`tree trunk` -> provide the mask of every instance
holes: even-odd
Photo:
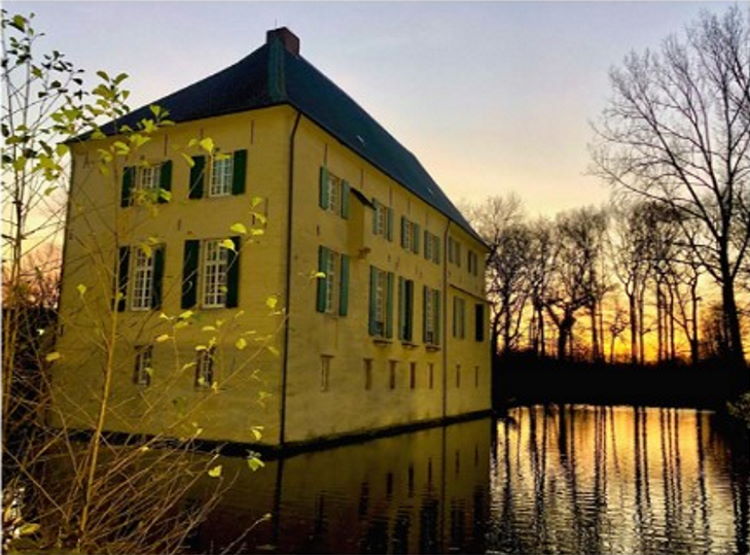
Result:
[[[631,364],[636,364],[638,355],[638,344],[637,335],[638,331],[636,305],[634,292],[627,294],[628,298],[629,321],[630,329],[630,342]]]

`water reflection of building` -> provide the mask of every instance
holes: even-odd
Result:
[[[489,509],[489,472],[491,421],[485,419],[420,431],[327,450],[309,452],[267,463],[263,471],[252,473],[241,458],[224,458],[221,462],[225,479],[234,481],[217,509],[192,540],[193,547],[203,552],[210,548],[218,552],[266,513],[273,515],[270,521],[261,524],[246,536],[242,551],[365,553],[405,553],[480,552],[485,550],[485,530]],[[208,492],[213,484],[207,476],[204,485]]]
[[[533,407],[515,409],[508,420],[498,422],[497,446],[492,459],[492,524],[487,543],[504,552],[657,553],[748,553],[748,472],[746,455],[733,454],[715,430],[711,413],[673,409],[562,406],[554,408]]]

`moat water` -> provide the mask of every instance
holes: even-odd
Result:
[[[252,473],[242,458],[224,457],[220,462],[231,485],[210,517],[191,538],[189,548],[196,552],[338,553],[670,553],[747,553],[750,540],[750,471],[747,435],[728,426],[711,412],[685,409],[555,405],[511,408],[507,418],[477,420],[268,461],[264,469]]]

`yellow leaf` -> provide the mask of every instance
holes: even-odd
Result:
[[[234,242],[230,239],[225,239],[221,241],[220,245],[225,248],[229,250],[233,251],[237,250],[235,248]]]
[[[238,350],[242,350],[246,348],[247,344],[247,341],[243,338],[241,337],[235,342],[235,346]]]
[[[199,141],[199,145],[207,152],[209,153],[209,154],[214,152],[215,146],[213,141],[212,138],[208,137]]]
[[[194,160],[191,157],[184,153],[180,153],[183,158],[186,162],[191,169],[195,164]]]
[[[196,345],[195,347],[195,351],[203,351],[207,350],[207,347],[204,345]]]
[[[231,231],[242,234],[246,234],[247,230],[244,224],[238,222],[234,224],[230,227]]]
[[[272,311],[277,306],[278,302],[278,300],[276,296],[271,296],[266,299],[265,305],[266,304]]]
[[[256,197],[258,196],[251,198],[251,206],[250,204],[251,209],[256,207],[259,205],[263,202],[263,198],[261,197]]]
[[[263,426],[253,426],[250,430],[253,436],[256,441],[261,439],[262,435],[261,431],[263,430]]]
[[[180,314],[179,317],[181,319],[187,319],[191,318],[194,314],[195,313],[191,310],[187,310]]]
[[[216,331],[216,327],[211,325],[206,325],[202,327],[202,331]]]
[[[47,354],[45,358],[46,362],[52,362],[61,358],[61,356],[59,352],[52,352],[48,354]]]
[[[36,523],[26,523],[19,528],[15,532],[18,537],[32,534],[39,530],[40,525]]]
[[[276,347],[272,346],[268,346],[267,348],[269,352],[270,352],[275,356],[279,356],[280,352],[279,351]]]
[[[82,297],[86,292],[87,290],[87,287],[83,284],[78,284],[76,287],[77,290]]]
[[[327,275],[323,272],[317,272],[312,276],[315,278],[325,278],[326,276]]]
[[[167,341],[170,337],[168,334],[162,334],[155,338],[155,341],[160,343],[161,342]]]
[[[222,470],[222,466],[218,465],[208,471],[208,475],[213,478],[217,478],[221,476]]]

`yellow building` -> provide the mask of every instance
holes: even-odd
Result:
[[[114,311],[118,323],[110,406],[104,427],[116,432],[182,435],[200,427],[202,439],[285,444],[380,431],[486,412],[490,407],[490,356],[483,274],[486,246],[413,155],[401,145],[348,96],[299,55],[299,39],[285,28],[269,31],[266,44],[232,66],[160,100],[175,125],[160,130],[124,167],[117,191],[97,172],[96,151],[117,137],[72,144],[73,176],[64,257],[59,358],[52,369],[57,404],[70,427],[93,427],[102,389],[103,349]],[[189,139],[210,137],[221,156],[209,156]],[[151,112],[145,106],[116,123],[134,126]],[[170,191],[155,205],[139,200],[153,191]],[[189,310],[193,314],[175,328],[175,316]],[[264,232],[253,237],[234,223]],[[112,291],[122,294],[113,304]],[[112,124],[103,130],[113,136]]]

